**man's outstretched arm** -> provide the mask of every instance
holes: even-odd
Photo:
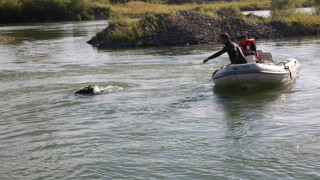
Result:
[[[218,57],[226,52],[226,48],[225,46],[222,50],[214,54],[203,61],[203,63],[206,63],[211,59]]]

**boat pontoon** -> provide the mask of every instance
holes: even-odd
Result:
[[[247,56],[246,55],[247,64],[231,64],[221,68],[213,73],[212,78],[213,81],[217,87],[220,86],[238,85],[241,87],[248,87],[253,85],[270,84],[279,84],[296,78],[298,70],[299,63],[296,59],[290,58],[287,59],[278,63],[274,63],[271,53],[264,52],[260,51],[259,58],[256,57],[254,52],[246,52]]]

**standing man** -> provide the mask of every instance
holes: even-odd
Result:
[[[245,51],[246,52],[251,51],[254,51],[257,58],[258,57],[259,57],[256,46],[256,43],[254,39],[248,39],[247,35],[243,35],[239,37],[239,42],[240,40],[239,46],[244,54],[246,55]]]
[[[206,63],[211,59],[218,57],[226,52],[228,53],[231,64],[243,64],[247,63],[246,59],[238,45],[235,43],[230,41],[230,38],[228,34],[226,33],[225,33],[220,36],[220,42],[226,46],[220,51],[214,54],[203,61],[203,63]]]

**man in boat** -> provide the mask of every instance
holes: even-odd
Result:
[[[250,55],[245,52],[249,52],[251,51],[255,52],[256,57],[259,57],[256,46],[256,43],[254,39],[248,39],[248,36],[244,34],[239,37],[239,46],[244,54],[245,56]]]
[[[211,59],[218,57],[226,52],[228,53],[231,64],[243,64],[247,63],[246,59],[239,46],[235,43],[230,41],[230,38],[228,34],[226,33],[225,33],[220,36],[220,42],[226,46],[220,51],[214,54],[203,61],[203,63],[206,63]]]

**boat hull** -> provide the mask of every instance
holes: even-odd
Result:
[[[212,79],[216,87],[217,86],[227,86],[238,85],[241,87],[246,87],[259,85],[276,84],[280,84],[284,82],[287,82],[297,77],[299,62],[294,59],[289,59],[278,64],[268,63],[262,63],[240,64],[235,64],[229,65],[218,70],[213,74]]]

